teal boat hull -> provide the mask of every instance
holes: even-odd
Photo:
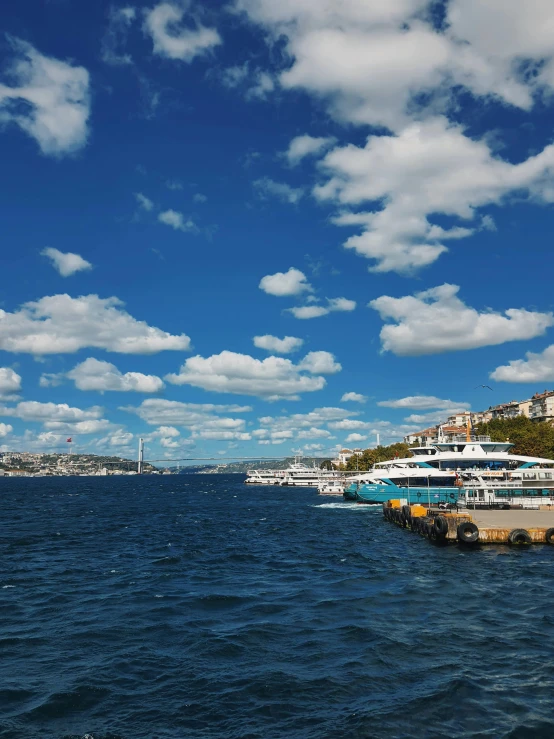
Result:
[[[442,503],[456,503],[458,496],[458,488],[446,487],[399,487],[393,484],[359,484],[353,483],[345,489],[343,497],[348,501],[370,504],[379,504],[392,499],[406,499],[409,504],[436,505]]]

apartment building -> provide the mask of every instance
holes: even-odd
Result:
[[[530,398],[529,416],[531,420],[539,422],[541,421],[554,422],[554,391],[545,391],[542,393],[537,393]]]

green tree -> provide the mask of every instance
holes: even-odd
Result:
[[[349,470],[367,471],[371,469],[375,463],[397,458],[403,458],[412,456],[409,446],[403,443],[396,443],[388,446],[379,446],[374,449],[365,449],[361,455],[354,455],[348,459],[344,469]]]
[[[492,441],[508,441],[514,445],[511,453],[527,456],[554,458],[554,427],[547,422],[534,422],[523,415],[512,419],[494,419],[488,423],[480,424],[476,427],[476,433],[490,436]]]
[[[330,459],[325,459],[320,465],[320,469],[324,470],[328,470],[330,471],[336,469],[336,468],[332,463]]]

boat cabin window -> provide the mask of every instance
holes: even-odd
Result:
[[[481,470],[498,471],[508,469],[510,468],[509,460],[490,460],[484,459],[472,460],[457,459],[453,460],[446,460],[441,463],[441,469],[454,471],[459,470]]]
[[[399,487],[407,488],[408,487],[423,487],[427,488],[429,480],[429,488],[440,487],[453,487],[455,482],[455,477],[442,477],[434,476],[429,478],[425,477],[398,477],[390,475],[389,479]]]

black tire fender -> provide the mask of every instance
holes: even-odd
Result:
[[[479,537],[479,530],[477,526],[473,523],[468,521],[464,521],[458,525],[457,530],[457,535],[459,543],[468,544],[472,544],[477,542]]]
[[[554,528],[548,528],[545,534],[545,540],[547,544],[554,545]]]
[[[516,545],[531,544],[532,540],[530,535],[528,531],[524,529],[514,529],[509,532],[508,537],[508,543],[512,545]]]
[[[436,516],[434,520],[433,525],[434,531],[436,536],[441,539],[445,538],[448,533],[449,528],[447,519],[443,516]]]

